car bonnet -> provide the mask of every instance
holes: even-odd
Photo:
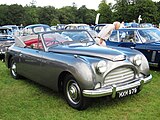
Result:
[[[89,46],[58,46],[49,48],[48,51],[53,52],[64,54],[69,54],[80,55],[94,57],[104,58],[110,60],[114,61],[118,61],[125,60],[126,58],[125,54],[122,52],[116,49],[112,48],[105,47],[101,47],[97,45],[93,45],[91,46],[87,47]]]

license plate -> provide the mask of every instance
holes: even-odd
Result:
[[[118,96],[119,98],[123,97],[137,93],[137,88],[134,88],[130,89],[118,92]]]

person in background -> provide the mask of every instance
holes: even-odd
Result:
[[[108,39],[112,33],[113,30],[116,30],[120,28],[120,22],[117,21],[112,24],[108,24],[102,28],[102,29],[98,34],[96,39],[95,40],[98,45],[102,46],[106,46],[106,40],[108,40]]]
[[[135,22],[137,21],[133,20],[133,24],[132,22],[131,27],[134,27],[132,28],[136,27],[135,28],[138,27],[139,24]]]

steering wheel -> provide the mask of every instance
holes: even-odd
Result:
[[[58,43],[58,44],[61,43],[57,40],[50,40],[46,41],[46,46],[51,46]]]

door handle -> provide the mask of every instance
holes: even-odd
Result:
[[[20,53],[19,55],[21,58],[23,54]]]

